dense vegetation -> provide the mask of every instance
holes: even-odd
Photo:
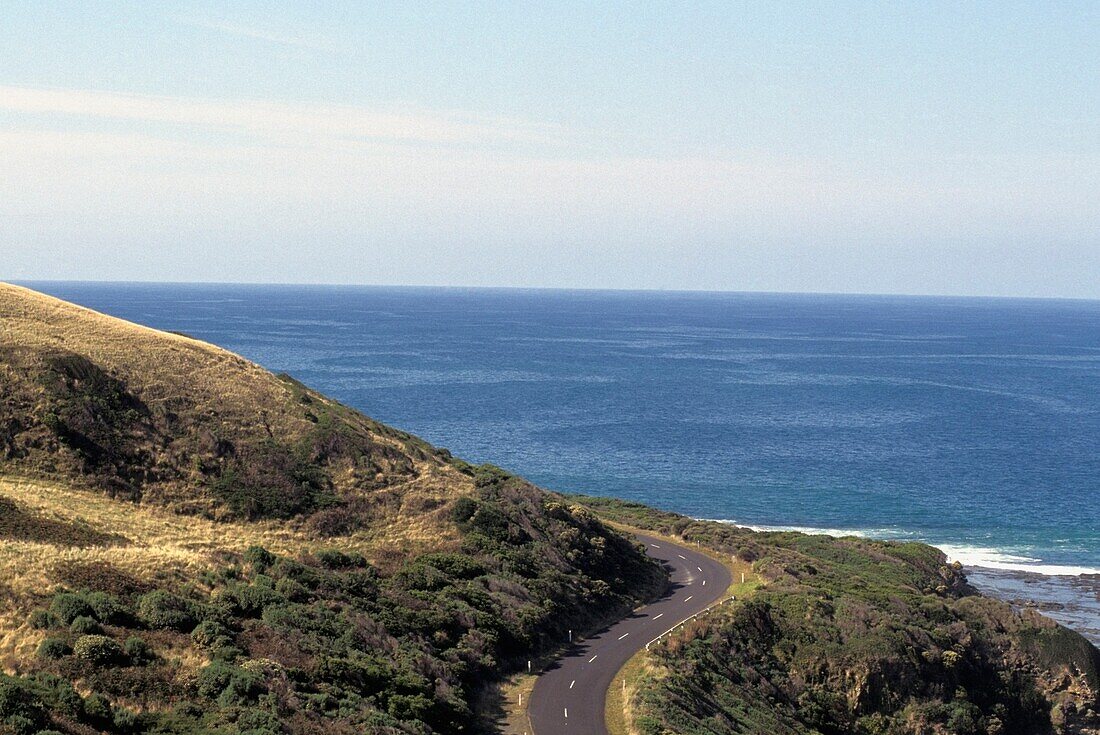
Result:
[[[0,682],[0,721],[13,733],[32,733],[50,729],[73,734],[104,729],[130,733],[225,733],[340,732],[421,733],[471,731],[476,723],[470,704],[478,688],[560,644],[568,628],[585,629],[630,610],[640,595],[655,594],[665,582],[663,573],[622,536],[607,529],[585,508],[569,505],[493,467],[466,467],[478,486],[478,493],[455,504],[451,511],[463,532],[460,550],[412,556],[393,572],[383,573],[358,554],[322,548],[300,558],[282,557],[256,547],[212,570],[189,587],[172,589],[105,584],[102,569],[82,588],[60,591],[27,619],[30,626],[46,631],[33,674]],[[181,670],[181,658],[204,661],[192,675]]]
[[[685,638],[653,648],[658,670],[644,685],[636,703],[636,725],[643,734],[805,733],[885,735],[889,733],[1028,734],[1051,732],[1094,732],[1100,723],[1100,653],[1082,637],[1031,611],[1016,613],[1006,604],[975,594],[956,565],[945,565],[943,553],[927,545],[781,533],[755,533],[723,524],[698,521],[615,500],[576,497],[608,518],[673,535],[752,561],[766,583],[752,598],[696,625]]]

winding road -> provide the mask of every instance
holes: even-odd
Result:
[[[702,553],[668,541],[639,534],[636,538],[645,545],[650,556],[664,562],[670,569],[672,584],[666,596],[642,608],[590,638],[579,642],[538,677],[531,696],[528,712],[535,735],[607,735],[604,716],[607,691],[619,669],[647,643],[680,622],[721,598],[732,581],[730,573],[721,563]]]

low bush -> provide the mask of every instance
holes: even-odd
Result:
[[[199,606],[187,599],[163,590],[155,590],[144,595],[140,598],[138,606],[138,618],[151,628],[187,632],[193,629],[200,619]]]
[[[42,641],[37,650],[37,656],[44,659],[51,660],[55,660],[65,657],[73,652],[72,646],[64,639],[55,637],[48,637]]]
[[[21,735],[25,732],[29,735],[47,726],[49,722],[48,713],[41,699],[27,687],[18,681],[7,677],[1,677],[0,682],[0,721],[4,722],[12,731]]]
[[[157,659],[155,653],[150,645],[143,639],[135,636],[131,636],[125,641],[124,648],[124,653],[132,665],[143,666]]]
[[[107,726],[113,723],[113,710],[110,700],[100,693],[93,693],[84,700],[85,720],[93,724],[103,726]]]
[[[347,553],[333,549],[327,549],[316,552],[316,556],[319,562],[326,568],[334,570],[369,566],[366,560],[360,553]]]
[[[200,671],[197,684],[198,693],[207,699],[216,700],[223,706],[229,706],[243,704],[253,700],[265,691],[262,678],[259,674],[222,661],[214,661]]]
[[[125,624],[131,617],[131,613],[119,599],[113,595],[100,591],[87,593],[86,600],[93,610],[95,619],[104,624]]]
[[[230,605],[233,613],[239,617],[252,618],[259,618],[267,606],[287,602],[270,584],[270,580],[264,580],[269,583],[255,582],[251,584],[235,583],[224,590],[220,598]]]
[[[251,546],[245,552],[242,559],[253,568],[256,573],[264,573],[271,565],[275,563],[277,557],[269,551],[259,546]]]
[[[92,616],[79,616],[73,620],[70,626],[70,632],[77,635],[103,634],[103,627]]]
[[[28,617],[27,623],[32,629],[45,630],[54,627],[54,620],[51,614],[46,609],[35,609]]]
[[[50,606],[49,611],[52,618],[62,625],[70,625],[77,617],[93,617],[95,613],[94,609],[83,594],[69,592],[60,592],[55,595]]]
[[[192,641],[201,648],[208,650],[232,643],[232,634],[227,627],[214,620],[204,620],[195,627],[190,636]]]
[[[122,660],[124,651],[117,641],[106,636],[100,635],[84,635],[77,639],[73,646],[73,652],[75,656],[98,666],[114,664]]]

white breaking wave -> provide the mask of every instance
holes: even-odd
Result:
[[[1044,564],[1041,559],[1015,555],[1000,550],[981,547],[947,544],[934,544],[947,554],[949,561],[958,561],[965,566],[969,566],[1008,571],[1019,571],[1051,576],[1100,575],[1100,568],[1077,566]]]
[[[772,526],[744,524],[730,519],[701,519],[713,520],[760,532],[797,532],[814,535],[826,535],[836,537],[849,536],[887,540],[903,540],[920,541],[937,547],[946,554],[949,562],[957,561],[966,566],[997,570],[1024,572],[1050,576],[1100,575],[1100,568],[1081,566],[1044,564],[1042,559],[1018,555],[992,548],[936,542],[919,536],[911,532],[888,528],[878,529],[845,529],[798,526]]]

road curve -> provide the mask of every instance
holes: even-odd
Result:
[[[731,582],[730,573],[721,563],[706,555],[681,545],[640,534],[636,538],[645,545],[649,555],[665,563],[670,571],[672,584],[666,596],[635,611],[629,616],[575,645],[538,677],[531,695],[528,712],[535,735],[607,735],[604,716],[607,691],[618,670],[649,641],[721,598]]]

